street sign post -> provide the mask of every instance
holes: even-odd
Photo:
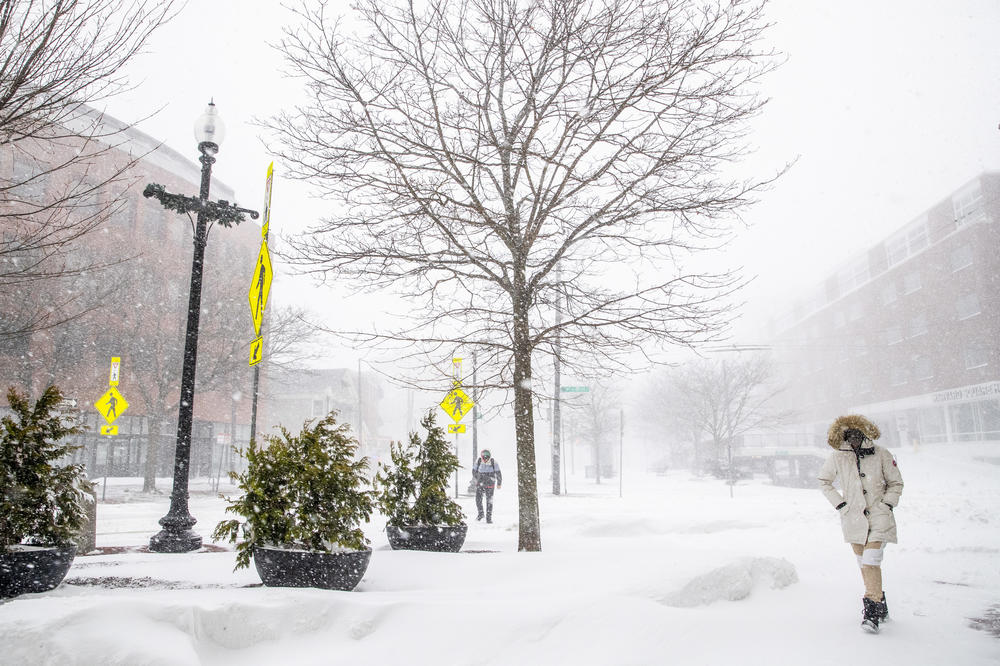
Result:
[[[273,180],[273,161],[268,167],[266,176],[265,195],[261,233],[262,241],[254,271],[248,296],[256,338],[251,342],[249,364],[254,367],[252,389],[252,400],[250,422],[250,442],[255,441],[256,431],[257,406],[259,394],[260,362],[263,357],[263,341],[261,333],[263,314],[267,304],[272,277],[272,268],[267,244],[269,233]]]

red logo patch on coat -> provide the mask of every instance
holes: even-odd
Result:
[[[897,463],[896,462],[894,458],[892,462],[893,466],[897,466],[898,467]]]

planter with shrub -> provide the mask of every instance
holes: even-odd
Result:
[[[361,581],[370,560],[371,550],[361,528],[373,512],[373,498],[366,473],[368,466],[367,459],[356,459],[358,443],[349,433],[349,425],[337,423],[335,412],[313,425],[307,422],[297,436],[282,428],[280,436],[267,436],[263,447],[252,441],[242,453],[248,461],[246,472],[229,474],[243,494],[235,499],[227,498],[227,511],[243,518],[219,521],[212,538],[237,542],[236,568],[247,567],[252,559],[264,584],[269,586],[316,587],[324,589],[351,590]]]
[[[7,390],[7,400],[13,414],[0,420],[0,599],[30,592],[44,592],[60,585],[70,567],[77,550],[75,542],[86,514],[84,493],[92,490],[81,465],[64,462],[77,447],[69,444],[67,438],[83,430],[76,422],[76,412],[63,409],[63,395],[57,387],[49,386],[32,406],[27,395],[22,395],[13,387]]]
[[[391,444],[391,465],[381,464],[375,479],[377,504],[387,519],[386,531],[392,549],[458,552],[464,543],[467,531],[464,514],[458,503],[449,496],[449,482],[459,467],[459,460],[452,450],[442,428],[435,425],[434,413],[430,412],[420,421],[426,435],[422,438],[417,433],[410,433],[409,443],[405,445],[395,442]]]

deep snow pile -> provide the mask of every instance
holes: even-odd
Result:
[[[516,553],[516,506],[512,482],[498,493],[494,526],[472,521],[462,554],[390,551],[378,517],[367,528],[375,552],[364,580],[354,592],[263,588],[253,568],[234,573],[232,549],[176,555],[126,552],[78,557],[64,585],[49,593],[24,596],[0,606],[0,664],[384,664],[402,661],[409,664],[846,664],[862,658],[884,663],[985,665],[1000,662],[1000,639],[981,629],[1000,598],[1000,469],[1000,444],[895,450],[907,486],[897,513],[901,543],[886,550],[885,579],[893,619],[877,637],[859,631],[861,582],[853,556],[841,539],[836,515],[818,491],[775,487],[763,478],[740,482],[732,500],[724,483],[678,471],[661,476],[626,475],[623,498],[619,498],[617,480],[597,486],[582,479],[570,479],[570,496],[541,498],[543,553]],[[155,521],[167,511],[167,497],[136,496],[129,502],[100,504],[98,546],[139,546],[159,529]],[[223,503],[209,494],[194,494],[190,506],[204,536],[222,516]],[[466,513],[474,515],[472,498],[462,498]],[[122,497],[121,488],[109,488],[109,497]]]

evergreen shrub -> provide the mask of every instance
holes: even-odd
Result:
[[[67,442],[67,438],[83,431],[83,427],[77,424],[75,410],[63,409],[64,395],[55,385],[48,387],[32,406],[28,396],[10,386],[6,395],[12,414],[0,419],[0,552],[11,552],[13,546],[23,543],[35,545],[56,546],[68,544],[75,538],[85,518],[84,493],[91,487],[84,474],[83,464],[63,463],[78,447]]]
[[[381,462],[374,483],[378,506],[387,519],[387,524],[395,527],[440,525],[453,526],[464,524],[465,516],[459,504],[449,496],[449,481],[459,467],[459,461],[446,438],[443,428],[436,425],[433,412],[429,412],[420,422],[426,433],[423,439],[415,432],[411,432],[407,446],[398,441],[391,444],[391,466]]]
[[[258,447],[254,441],[238,452],[246,457],[248,465],[244,473],[231,472],[230,477],[243,493],[236,499],[224,497],[228,503],[226,511],[244,518],[219,521],[213,533],[214,540],[238,541],[236,569],[249,566],[255,545],[325,552],[366,550],[370,545],[360,526],[369,519],[374,507],[374,499],[367,474],[368,462],[366,458],[356,459],[358,443],[349,433],[349,425],[336,422],[336,412],[332,412],[314,425],[307,421],[299,434],[293,435],[283,427],[280,436],[265,437],[266,446]]]

